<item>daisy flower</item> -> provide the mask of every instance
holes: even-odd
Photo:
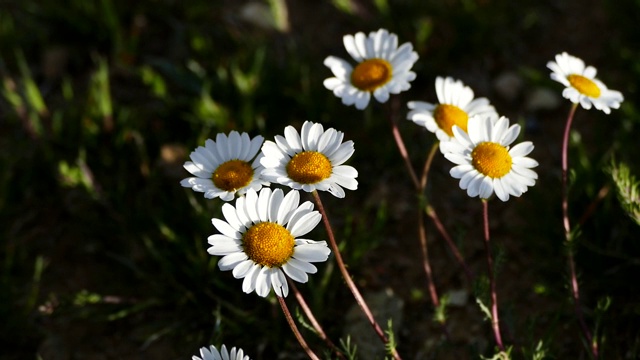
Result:
[[[300,196],[298,191],[292,190],[285,196],[281,189],[263,188],[259,194],[251,189],[247,191],[246,196],[237,198],[235,207],[228,203],[223,205],[222,210],[225,220],[212,219],[212,223],[220,233],[209,237],[208,242],[211,246],[208,250],[208,254],[222,256],[218,264],[221,271],[231,270],[235,278],[244,278],[242,289],[246,294],[255,291],[259,296],[266,297],[272,288],[278,296],[287,297],[288,287],[285,275],[298,282],[305,283],[309,280],[307,273],[316,273],[317,269],[311,262],[321,262],[326,261],[330,252],[325,241],[316,241],[297,238],[310,232],[321,220],[321,214],[317,211],[313,211],[313,204],[308,201],[299,206]]]
[[[231,201],[236,195],[243,195],[249,188],[258,191],[264,185],[270,184],[259,177],[262,170],[260,163],[260,155],[256,156],[264,140],[263,136],[257,136],[250,140],[248,133],[240,134],[236,131],[232,131],[227,138],[226,134],[219,133],[214,141],[210,139],[206,140],[204,147],[200,146],[190,154],[191,161],[187,161],[184,165],[185,169],[195,176],[183,179],[180,183],[183,187],[190,187],[197,192],[203,192],[205,198],[212,199],[218,197],[225,201]]]
[[[507,201],[510,195],[518,197],[527,191],[527,187],[534,185],[538,175],[531,169],[538,165],[537,161],[526,156],[535,148],[531,142],[522,142],[510,148],[510,144],[517,138],[520,132],[520,126],[516,124],[509,127],[509,120],[505,117],[500,117],[496,123],[492,122],[490,118],[485,116],[475,116],[468,121],[468,132],[464,132],[457,124],[453,129],[454,136],[451,141],[442,143],[441,148],[446,158],[457,165],[450,170],[450,174],[455,178],[460,179],[459,185],[471,197],[489,198],[494,192],[500,200]]]
[[[582,60],[564,52],[555,56],[555,62],[551,61],[547,63],[547,67],[552,71],[550,77],[554,80],[566,86],[562,93],[563,97],[568,99],[575,104],[579,103],[584,108],[588,110],[592,105],[597,109],[609,114],[612,108],[617,110],[624,99],[622,94],[618,91],[608,89],[601,81],[596,78],[597,70],[591,66],[586,66]]]
[[[265,180],[275,182],[299,190],[310,192],[317,190],[328,191],[338,198],[342,198],[346,195],[342,187],[352,190],[356,190],[358,184],[356,178],[358,174],[355,168],[343,164],[354,152],[354,146],[352,141],[342,142],[344,134],[332,128],[324,131],[322,124],[305,121],[299,134],[292,125],[285,127],[284,136],[277,135],[274,142],[266,140],[261,150],[264,156],[260,159],[264,169],[261,175]]]
[[[227,347],[223,344],[219,352],[212,344],[208,350],[205,346],[200,349],[200,357],[196,356],[192,356],[192,360],[250,360],[249,356],[245,356],[242,349],[236,349],[236,347],[231,348],[231,351],[227,351]]]
[[[324,80],[324,86],[338,97],[342,98],[343,105],[354,105],[362,111],[368,104],[372,93],[376,100],[384,104],[389,98],[389,94],[397,94],[410,88],[409,82],[416,78],[416,74],[410,70],[419,57],[410,43],[404,43],[399,48],[397,35],[390,33],[386,29],[381,29],[376,32],[371,32],[367,37],[363,32],[359,32],[354,35],[344,35],[343,40],[344,46],[349,54],[358,64],[354,67],[346,61],[338,57],[330,56],[324,60],[324,65],[331,69],[334,76]]]
[[[494,122],[498,119],[498,115],[495,109],[485,97],[474,99],[474,93],[470,87],[464,85],[460,80],[455,80],[450,77],[445,78],[437,77],[435,83],[437,99],[439,103],[435,104],[419,101],[412,101],[407,104],[411,110],[408,114],[407,118],[419,125],[423,126],[429,131],[435,134],[440,141],[445,141],[450,140],[453,136],[453,126],[456,125],[466,132],[467,128],[468,119],[476,115],[481,115],[489,118]]]

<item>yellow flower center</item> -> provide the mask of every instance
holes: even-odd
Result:
[[[217,188],[227,191],[234,191],[243,187],[249,184],[253,177],[254,172],[250,164],[241,160],[230,160],[217,167],[212,176],[212,180]]]
[[[450,136],[453,136],[453,130],[452,132],[453,125],[459,126],[463,131],[467,132],[468,114],[457,106],[445,104],[439,104],[434,111],[434,117],[437,124],[442,130]]]
[[[364,61],[358,64],[352,72],[351,75],[351,84],[361,90],[370,92],[387,83],[392,77],[393,70],[390,63],[383,59],[373,58]]]
[[[244,251],[251,260],[258,264],[269,267],[280,267],[290,259],[294,252],[294,247],[295,243],[294,238],[289,231],[279,224],[270,222],[263,222],[254,225],[245,232],[242,239]]]
[[[511,170],[512,162],[511,156],[508,152],[507,148],[497,143],[491,142],[482,142],[475,147],[471,154],[472,160],[472,166],[481,173],[491,178],[500,178],[506,175]]]
[[[581,93],[587,96],[594,98],[598,98],[601,93],[600,89],[595,82],[581,75],[571,74],[567,78],[571,85]]]
[[[293,180],[301,184],[314,184],[330,177],[332,173],[332,165],[328,158],[322,153],[315,151],[305,151],[295,155],[289,162],[286,168],[288,176]]]

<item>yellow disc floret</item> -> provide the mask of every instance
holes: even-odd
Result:
[[[358,64],[353,70],[351,74],[351,81],[352,85],[363,91],[372,91],[385,84],[392,78],[393,71],[390,63],[383,59],[373,58],[364,61]]]
[[[270,222],[263,222],[254,225],[245,232],[242,239],[244,251],[251,260],[260,265],[270,267],[280,267],[290,259],[294,252],[294,247],[295,243],[294,238],[289,231],[279,224]]]
[[[332,165],[328,158],[322,153],[315,151],[305,151],[295,155],[289,162],[286,167],[287,175],[293,180],[301,184],[314,184],[330,177],[332,173]]]
[[[598,98],[601,93],[600,89],[597,84],[593,81],[581,75],[573,74],[567,77],[568,81],[570,82],[571,86],[578,90],[582,94],[594,98]]]
[[[227,191],[234,191],[248,185],[253,177],[254,172],[250,164],[245,161],[239,160],[230,160],[225,162],[216,168],[212,175],[212,180],[217,188]]]
[[[454,105],[442,104],[438,104],[434,111],[434,118],[438,126],[450,136],[453,136],[453,130],[452,132],[453,125],[459,126],[463,131],[467,132],[468,114],[464,111],[458,107]]]
[[[472,159],[471,162],[474,168],[481,173],[491,178],[500,178],[509,173],[512,166],[512,160],[511,156],[506,148],[498,143],[490,142],[482,142],[475,147],[471,154]]]

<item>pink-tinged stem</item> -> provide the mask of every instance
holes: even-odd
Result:
[[[350,275],[343,260],[333,233],[327,214],[317,191],[313,191],[312,193],[319,210],[322,215],[323,222],[327,231],[331,248],[336,260],[337,265],[341,272],[342,276],[353,295],[357,303],[367,318],[370,324],[382,342],[386,345],[389,341],[381,328],[374,318],[372,313],[364,299],[357,288]],[[399,360],[401,359],[396,349],[392,349],[392,355],[394,359]]]
[[[568,116],[563,136],[562,151],[562,205],[563,223],[565,231],[565,238],[568,243],[572,242],[571,228],[568,211],[568,145],[571,126],[578,104],[576,103],[572,105]],[[573,253],[573,246],[568,245],[568,257],[571,280],[571,288],[574,305],[574,310],[581,329],[585,338],[590,345],[592,354],[595,360],[598,358],[598,345],[596,340],[595,342],[586,324],[580,303],[579,285],[577,278]]]
[[[332,350],[340,359],[345,359],[343,354],[328,337],[319,322],[318,322],[310,308],[306,302],[303,296],[295,285],[294,282],[287,278],[289,285],[289,287],[293,290],[295,297],[303,311],[316,331],[318,335]]]
[[[426,210],[427,214],[432,220],[443,237],[447,245],[453,253],[455,258],[464,270],[468,280],[468,285],[472,284],[472,278],[471,272],[455,244],[452,240],[441,221],[440,221],[436,211],[433,207],[427,204]],[[423,194],[426,190],[428,178],[432,162],[439,145],[439,141],[433,144],[424,167],[420,182],[421,189],[420,193]]]
[[[497,296],[493,263],[490,246],[489,220],[488,213],[488,202],[486,199],[482,199],[483,209],[484,237],[484,242],[488,268],[488,274],[490,283],[491,301],[491,322],[495,340],[500,351],[504,351],[504,347],[501,336],[499,321]]]
[[[418,216],[419,236],[424,269],[427,277],[429,291],[432,303],[437,308],[440,304],[439,299],[433,278],[429,259],[427,238],[422,207],[422,202],[418,209]],[[423,199],[427,183],[428,175],[438,145],[436,142],[432,147],[425,163],[420,181],[418,190],[421,197]]]
[[[427,215],[431,218],[440,234],[444,238],[447,245],[453,254],[458,263],[462,267],[466,277],[469,285],[473,284],[474,276],[461,254],[458,248],[444,227],[437,214],[434,208],[429,204],[426,209]]]
[[[283,297],[277,295],[277,298],[280,304],[286,319],[288,323],[296,338],[306,353],[311,359],[316,360],[321,360],[309,347],[299,331],[289,311],[285,301]]]
[[[423,268],[426,274],[427,279],[428,283],[428,288],[432,303],[437,308],[440,304],[439,299],[433,278],[430,264],[428,254],[428,250],[426,233],[424,223],[424,219],[423,212],[420,208],[418,211],[418,218],[419,234],[421,249],[423,260]]]

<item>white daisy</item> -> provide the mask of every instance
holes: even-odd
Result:
[[[264,140],[263,136],[257,136],[250,140],[248,133],[240,134],[236,131],[232,131],[227,138],[225,134],[219,133],[214,141],[210,139],[206,140],[204,147],[200,146],[190,154],[191,161],[187,161],[184,165],[185,169],[196,177],[184,178],[180,184],[184,187],[190,187],[197,192],[203,192],[205,198],[212,199],[218,197],[225,201],[231,201],[235,195],[243,195],[249,188],[258,191],[264,185],[270,184],[259,177],[263,167],[260,164],[261,155],[256,156]]]
[[[562,95],[573,103],[578,103],[587,110],[591,108],[592,104],[597,109],[609,114],[612,108],[617,110],[624,99],[622,94],[618,91],[608,89],[602,82],[595,77],[597,72],[595,68],[591,66],[585,66],[584,61],[565,52],[555,56],[555,62],[551,61],[547,63],[547,67],[552,71],[551,78],[567,87],[563,91]]]
[[[407,104],[411,110],[408,114],[407,118],[419,125],[423,126],[429,131],[435,134],[440,141],[445,141],[450,140],[453,136],[452,127],[456,125],[466,132],[468,119],[476,115],[481,115],[489,118],[494,122],[498,119],[498,115],[495,109],[485,97],[474,99],[474,93],[470,87],[464,85],[460,80],[455,80],[450,77],[445,78],[437,77],[435,82],[437,99],[439,103],[435,104],[419,101],[412,101]]]
[[[534,185],[538,175],[531,169],[538,165],[537,161],[525,156],[535,148],[531,142],[522,142],[510,148],[510,144],[517,138],[520,132],[520,126],[516,124],[509,127],[509,121],[506,117],[502,117],[494,124],[489,117],[481,116],[475,116],[468,121],[468,132],[464,132],[458,125],[453,127],[454,136],[451,141],[443,142],[441,148],[446,158],[457,165],[450,170],[450,174],[455,178],[460,179],[460,187],[471,197],[489,198],[494,192],[500,200],[507,201],[510,195],[518,197],[527,191],[527,187]]]
[[[192,360],[250,360],[249,356],[245,356],[242,349],[236,349],[236,347],[231,348],[231,351],[227,351],[227,347],[223,344],[219,352],[212,344],[209,349],[203,346],[200,350],[200,357],[196,356],[192,356]]]
[[[315,190],[328,191],[336,197],[343,198],[345,193],[342,187],[352,190],[356,190],[358,184],[356,178],[358,173],[352,166],[342,165],[354,152],[354,146],[352,141],[342,142],[344,134],[332,128],[324,131],[322,124],[305,121],[299,135],[293,126],[286,126],[284,136],[276,135],[275,142],[265,141],[262,150],[263,156],[260,163],[265,167],[261,176],[266,180],[278,183],[295,189],[310,192]]]
[[[285,196],[281,189],[263,188],[259,194],[251,189],[247,191],[246,196],[237,198],[235,207],[228,203],[223,205],[222,210],[225,220],[212,219],[212,223],[220,233],[209,237],[208,242],[211,246],[208,250],[208,254],[223,256],[217,264],[222,271],[232,270],[234,278],[244,278],[242,288],[245,293],[250,293],[255,290],[259,296],[266,297],[272,288],[278,296],[288,296],[288,287],[285,274],[297,282],[304,283],[309,279],[307,273],[316,273],[317,269],[310,263],[326,261],[330,252],[325,241],[315,241],[297,238],[310,232],[321,220],[321,214],[317,211],[313,211],[313,204],[308,201],[299,206],[300,196],[298,191],[292,190]]]
[[[371,32],[368,37],[360,31],[354,35],[345,35],[342,40],[349,55],[359,63],[354,67],[346,61],[338,57],[330,56],[324,60],[324,65],[330,68],[335,77],[324,79],[324,86],[342,99],[344,105],[355,105],[357,109],[363,109],[368,105],[372,92],[375,99],[382,103],[386,102],[391,94],[397,94],[410,88],[409,82],[416,78],[416,74],[409,70],[418,59],[418,55],[413,49],[411,43],[404,43],[399,48],[397,35],[390,33],[386,29],[381,29],[376,32]]]

